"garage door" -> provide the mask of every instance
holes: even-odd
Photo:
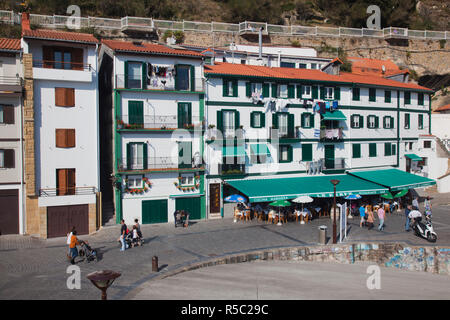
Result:
[[[189,212],[189,219],[192,220],[201,219],[201,198],[199,197],[189,197],[187,198],[177,198],[176,201],[176,210],[184,210]]]
[[[142,224],[163,223],[168,223],[168,200],[146,200],[142,202]]]
[[[89,219],[88,214],[89,210],[87,204],[84,205],[60,206],[47,207],[47,238],[67,236],[67,232],[68,234],[74,225],[78,235],[89,234]]]
[[[19,198],[17,189],[12,189],[10,190],[0,190],[0,235],[11,234],[19,234]]]

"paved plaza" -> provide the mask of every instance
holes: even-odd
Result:
[[[132,297],[144,287],[149,285],[149,281],[161,274],[196,263],[227,255],[262,249],[314,245],[318,244],[318,227],[325,224],[328,228],[328,238],[332,233],[332,221],[328,218],[316,219],[305,225],[293,222],[280,226],[254,221],[233,223],[231,217],[219,220],[193,222],[189,228],[174,228],[173,224],[143,225],[142,229],[146,242],[144,246],[120,252],[117,240],[120,232],[120,226],[115,226],[103,228],[93,235],[79,237],[84,240],[88,240],[92,246],[100,252],[100,261],[88,263],[82,261],[76,264],[81,268],[81,289],[68,290],[66,282],[70,274],[66,273],[69,264],[66,258],[67,247],[65,238],[43,240],[27,236],[0,236],[0,299],[99,299],[100,293],[86,278],[87,274],[94,271],[108,269],[120,272],[122,274],[108,291],[109,299],[122,299]],[[408,244],[426,246],[431,244],[426,241],[404,231],[405,218],[403,212],[387,215],[385,230],[380,232],[375,228],[371,230],[359,227],[359,219],[349,219],[349,230],[347,242],[375,241],[380,242],[403,242]],[[433,202],[433,224],[438,235],[437,246],[450,246],[450,211],[449,198],[445,195]],[[152,272],[152,256],[158,256],[160,272]]]

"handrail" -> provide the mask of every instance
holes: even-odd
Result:
[[[90,187],[69,187],[62,189],[64,188],[43,188],[39,189],[39,196],[42,197],[60,196],[79,195],[86,195],[95,194],[97,190],[97,188],[92,186]],[[66,193],[64,194],[60,194],[61,191],[66,191]]]
[[[66,62],[62,61],[44,60],[33,60],[33,67],[37,67],[50,68],[66,70],[84,70],[91,71],[92,69],[91,64],[88,64],[76,62]],[[68,65],[69,68],[64,68]],[[62,65],[59,68],[58,65]]]

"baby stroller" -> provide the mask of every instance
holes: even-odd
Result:
[[[96,250],[91,248],[88,243],[84,241],[80,241],[80,245],[79,256],[82,257],[86,257],[86,260],[88,263],[94,260],[98,261],[97,251]]]
[[[144,240],[142,236],[141,232],[138,231],[138,236],[137,238],[133,238],[133,232],[130,232],[126,235],[125,240],[127,247],[128,248],[137,246],[141,246],[144,244]]]

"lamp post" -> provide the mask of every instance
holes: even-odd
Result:
[[[334,212],[333,217],[333,244],[336,244],[337,233],[336,230],[336,185],[341,181],[337,180],[333,180],[329,181],[333,184],[334,190],[334,203],[333,207]]]
[[[121,276],[121,273],[116,272],[109,270],[104,270],[102,271],[98,271],[88,274],[87,277],[94,285],[96,287],[102,291],[102,300],[107,300],[107,296],[106,291],[108,288],[113,283],[115,279]]]

